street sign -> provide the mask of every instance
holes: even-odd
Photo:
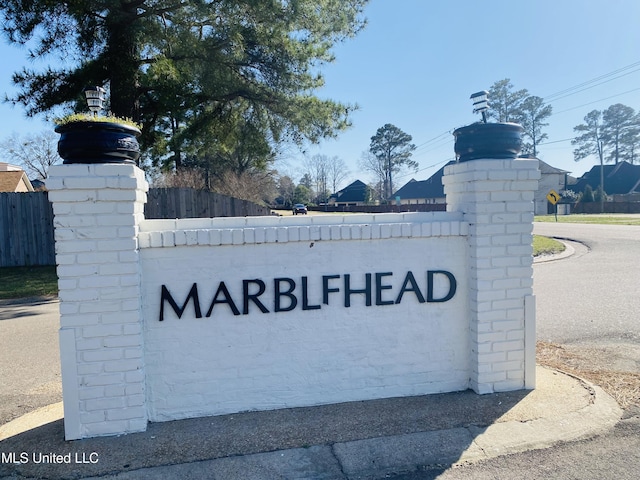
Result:
[[[556,205],[559,201],[561,197],[560,196],[556,191],[552,190],[547,194],[546,198],[549,202],[554,205]]]

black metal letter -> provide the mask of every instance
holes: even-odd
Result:
[[[450,272],[439,270],[435,271],[428,271],[427,274],[428,279],[427,296],[427,302],[445,302],[451,299],[455,295],[457,287],[457,282],[454,276]],[[436,300],[433,296],[433,291],[434,275],[439,274],[445,275],[449,281],[449,291],[446,296],[445,296]]]
[[[243,314],[245,315],[249,313],[249,300],[253,301],[258,307],[262,313],[269,313],[269,311],[264,305],[258,298],[261,295],[265,292],[266,287],[264,281],[257,279],[252,280],[243,280]],[[249,294],[249,284],[251,283],[258,285],[258,293]]]
[[[424,296],[423,296],[411,271],[408,271],[401,289],[399,294],[395,302],[396,304],[400,303],[405,292],[414,292],[420,304],[425,302]],[[411,284],[411,288],[406,288],[409,283]]]
[[[394,300],[390,300],[382,301],[382,290],[392,289],[392,285],[382,285],[382,277],[387,276],[391,276],[394,274],[391,272],[385,272],[383,273],[375,273],[376,283],[376,305],[389,305],[394,304]]]
[[[302,276],[302,310],[311,310],[320,309],[322,305],[309,305],[308,298],[308,280],[306,276]]]
[[[345,292],[344,293],[344,306],[348,308],[351,306],[350,298],[352,294],[365,294],[366,306],[372,306],[371,278],[371,274],[367,273],[365,276],[365,288],[358,290],[356,289],[352,290],[350,286],[350,274],[345,274],[344,277]]]
[[[341,275],[323,275],[323,304],[328,305],[329,303],[329,293],[339,292],[339,288],[329,288],[328,286],[329,280],[334,279],[339,279]]]
[[[207,313],[205,317],[210,317],[215,304],[220,303],[224,303],[228,304],[232,311],[234,315],[240,315],[240,312],[236,306],[224,282],[221,281],[212,301]],[[218,300],[218,296],[221,292],[224,298],[223,300]]]
[[[181,308],[179,307],[173,298],[165,285],[162,285],[161,292],[161,304],[159,321],[164,321],[164,308],[165,300],[168,301],[171,306],[178,317],[180,319],[190,299],[193,300],[196,319],[202,317],[198,294],[197,285],[195,282],[191,288]]]
[[[274,298],[274,312],[287,311],[291,311],[296,307],[297,303],[297,299],[293,293],[292,293],[295,289],[296,285],[294,280],[289,278],[275,278],[274,281],[274,291],[275,289]],[[285,307],[281,307],[280,300],[281,296],[285,296],[289,298],[290,302],[289,306]],[[289,284],[289,289],[284,292],[280,290],[280,282],[285,282]]]

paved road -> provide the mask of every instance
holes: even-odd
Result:
[[[594,365],[604,368],[640,373],[640,226],[536,223],[534,231],[538,234],[572,239],[583,243],[575,245],[577,255],[561,261],[537,264],[534,268],[534,290],[537,300],[537,328],[538,340],[555,342],[585,349],[593,355]]]
[[[28,306],[23,304],[9,304],[3,300],[0,306],[0,425],[40,407],[62,401],[58,339],[59,321],[58,301],[40,301]]]
[[[606,479],[625,480],[636,480],[640,471],[640,417],[621,421],[610,434],[593,439],[561,445],[550,449],[536,450],[520,454],[498,457],[489,461],[460,467],[435,469],[385,477],[389,480],[545,480],[602,480]]]

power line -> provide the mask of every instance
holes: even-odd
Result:
[[[395,176],[396,179],[403,178],[414,175],[425,170],[426,170],[437,167],[438,166],[444,164],[453,160],[455,160],[456,159],[452,157],[442,161],[440,161],[436,163],[419,169],[415,171],[410,172],[400,175]]]
[[[426,141],[421,144],[416,146],[416,150],[428,144],[437,140],[441,137],[445,135],[447,135],[450,133],[448,130],[444,132],[431,139]]]
[[[572,137],[572,138],[565,139],[553,141],[548,142],[544,142],[544,145],[548,145],[551,144],[564,142],[573,140],[576,137]]]
[[[590,102],[586,103],[573,107],[557,112],[553,112],[552,116],[554,115],[566,112],[580,108],[606,100],[627,94],[636,91],[640,90],[640,87],[633,89],[620,93],[610,96],[606,97]],[[565,139],[548,142],[544,142],[544,145],[548,145],[556,143],[560,143],[570,141],[572,141],[575,137]]]
[[[567,97],[584,91],[604,84],[620,78],[627,75],[640,71],[640,67],[639,69],[634,70],[598,83],[593,84],[572,92],[565,95],[554,98],[550,101],[546,101],[549,103],[555,102],[556,101]]]
[[[607,97],[603,98],[580,105],[563,110],[557,112],[553,112],[553,115],[566,112],[580,108],[589,105],[613,98],[627,94],[636,91],[640,90],[640,87],[630,90],[617,94]]]
[[[446,145],[450,144],[454,139],[452,138],[448,138],[436,144],[430,146],[425,150],[418,151],[419,149],[414,150],[414,154],[417,154],[422,155],[432,151],[437,150]],[[427,147],[422,147],[425,148]]]
[[[578,89],[582,89],[588,85],[618,74],[627,70],[640,66],[640,61],[634,63],[594,78],[579,84],[551,94],[544,97],[545,101],[550,102],[578,92],[583,90],[578,90]],[[628,72],[621,76],[623,76],[634,72]],[[617,77],[606,81],[611,81],[620,77]],[[579,91],[571,92],[575,90]]]
[[[636,72],[640,71],[640,61],[634,63],[599,76],[568,88],[559,91],[544,97],[545,103],[551,103],[564,98],[618,79]],[[446,135],[450,135],[451,131],[446,131],[416,146],[415,153],[422,149],[428,148],[419,152],[420,155],[439,149],[454,140],[449,138],[444,141],[440,139]],[[559,114],[623,95],[640,90],[640,87],[634,89],[586,103],[557,112],[553,112],[553,115]],[[425,167],[413,172],[402,175],[395,178],[402,178],[437,166],[454,159],[451,158]],[[544,142],[545,145],[565,142],[573,140],[573,138]],[[428,145],[435,142],[435,145]]]

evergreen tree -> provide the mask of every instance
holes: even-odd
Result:
[[[511,122],[520,124],[524,129],[524,136],[523,153],[538,156],[538,147],[548,136],[543,132],[543,128],[549,125],[545,120],[552,115],[552,107],[544,103],[544,99],[537,96],[529,95],[527,89],[515,90],[509,78],[495,82],[490,88],[488,97],[489,104],[488,117],[499,122]]]
[[[488,117],[494,119],[498,122],[519,122],[522,117],[522,103],[528,96],[528,91],[525,89],[514,91],[514,87],[509,78],[495,82],[489,89],[489,110],[486,112]]]
[[[594,201],[594,196],[592,187],[589,185],[587,185],[584,190],[580,198],[581,203],[582,202],[589,203]]]
[[[640,154],[640,113],[635,115],[632,125],[627,129],[624,132],[621,136],[620,155],[620,159],[628,162],[634,164],[637,162]]]
[[[620,160],[624,159],[625,152],[633,152],[638,133],[638,118],[635,114],[633,108],[618,103],[610,106],[602,113],[602,136],[604,145],[609,154],[605,160],[617,164]],[[629,144],[633,145],[629,149]]]
[[[391,124],[387,124],[379,128],[376,133],[371,139],[369,152],[376,158],[383,169],[385,190],[385,199],[389,199],[394,194],[393,180],[393,176],[397,173],[404,167],[416,170],[418,166],[417,162],[411,160],[412,152],[416,149],[415,145],[410,143],[412,139],[411,135],[407,134],[397,127]]]
[[[295,188],[294,193],[293,202],[294,204],[301,203],[307,205],[310,201],[312,196],[312,192],[309,188],[302,184],[300,184]]]
[[[48,58],[55,55],[65,60],[40,72],[26,68],[14,74],[13,81],[20,91],[8,101],[23,104],[30,115],[47,112],[57,106],[72,107],[83,103],[82,92],[87,85],[104,85],[109,93],[111,113],[133,119],[143,125],[142,146],[166,166],[180,166],[187,156],[211,160],[222,154],[226,161],[245,161],[243,152],[231,152],[240,140],[272,147],[285,139],[300,143],[335,136],[350,124],[349,115],[355,106],[317,98],[313,93],[325,83],[317,67],[334,59],[330,49],[337,43],[355,35],[364,26],[363,9],[368,0],[304,0],[286,1],[222,0],[214,2],[197,0],[4,0],[0,6],[0,13],[4,18],[3,31],[9,42],[34,45],[30,55],[36,58]],[[268,160],[269,156],[260,155],[260,161]]]
[[[550,125],[544,121],[552,114],[552,106],[546,105],[541,97],[533,96],[528,96],[521,102],[521,112],[517,122],[521,124],[524,129],[524,135],[526,139],[523,146],[523,153],[529,153],[536,157],[538,156],[538,145],[548,138],[547,134],[542,131],[543,127]]]
[[[593,110],[584,117],[585,123],[574,127],[574,131],[581,134],[572,140],[572,145],[578,146],[574,151],[574,160],[579,161],[589,156],[596,155],[600,163],[600,188],[604,190],[604,142],[602,118],[602,112],[597,110]],[[604,195],[600,195],[601,205],[601,213],[604,209]]]

